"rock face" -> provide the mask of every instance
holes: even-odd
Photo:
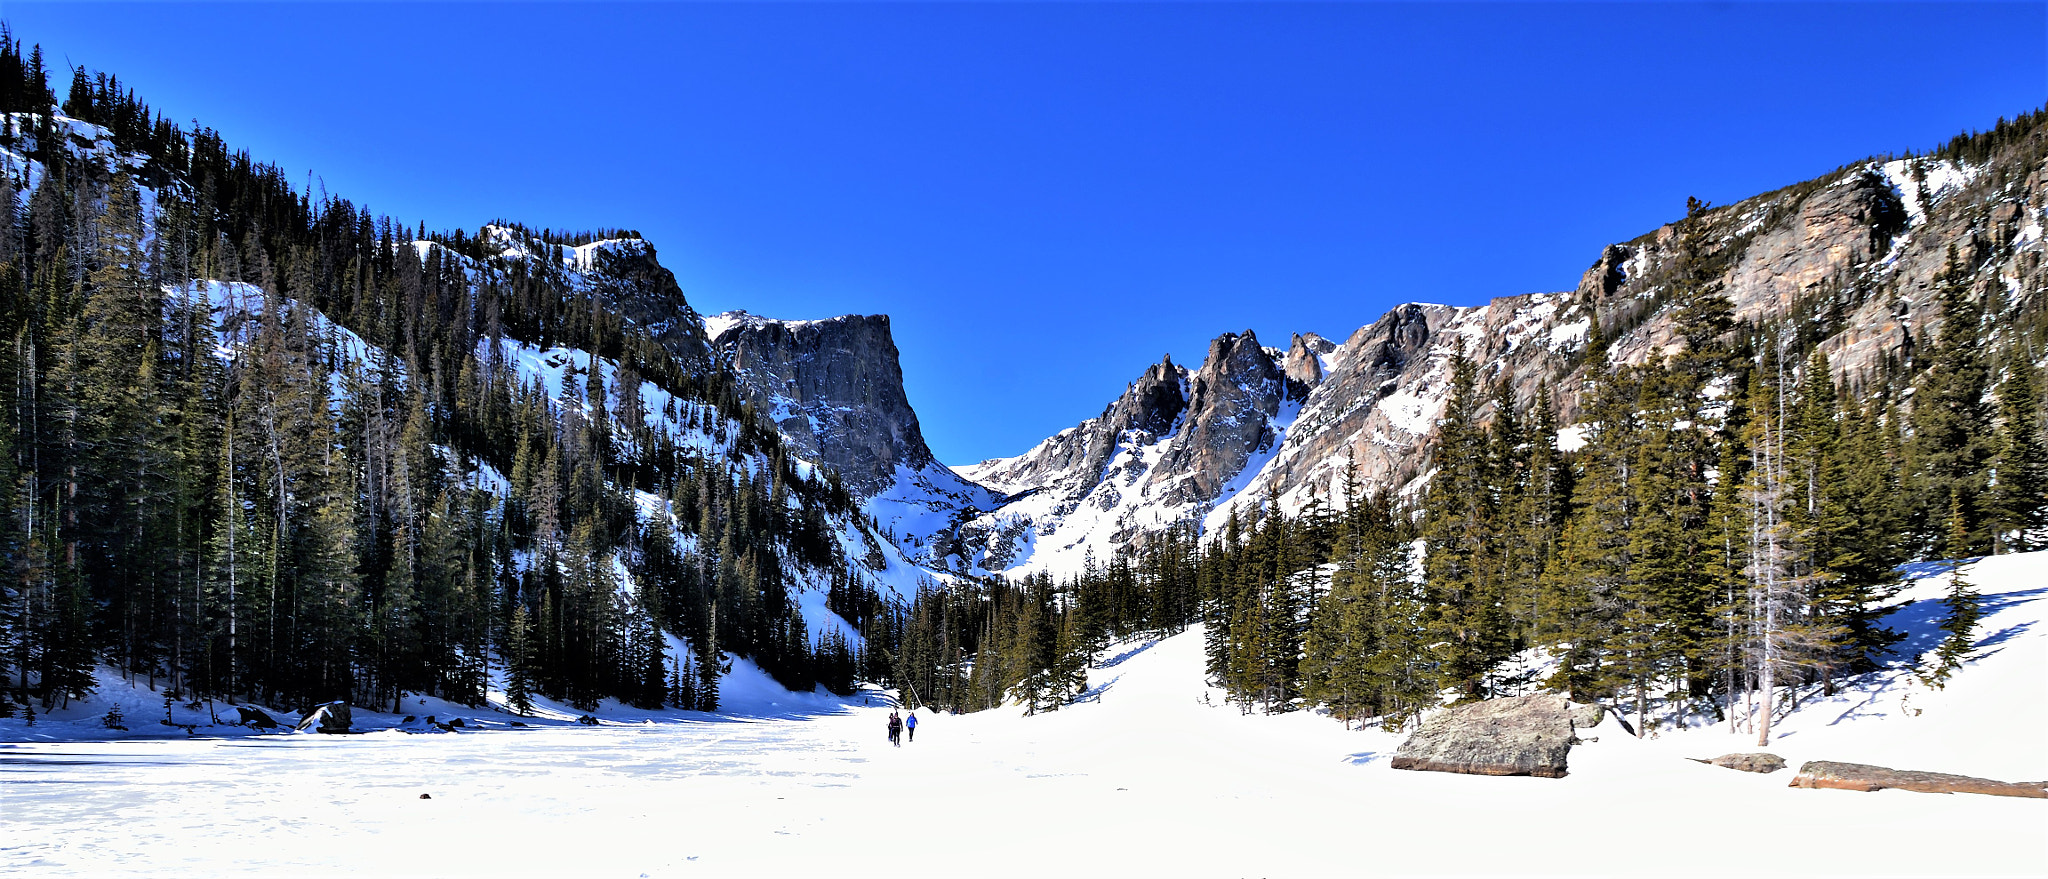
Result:
[[[327,734],[338,734],[352,731],[352,713],[349,704],[340,700],[317,706],[305,714],[296,726],[297,730],[303,732],[311,730]]]
[[[635,327],[645,331],[686,366],[701,369],[708,365],[708,348],[702,319],[688,303],[673,274],[659,263],[658,254],[651,242],[633,237],[600,240],[577,246],[549,244],[524,229],[494,225],[485,227],[479,240],[491,243],[508,263],[518,263],[523,272],[590,295]]]
[[[886,315],[849,315],[814,321],[787,321],[762,318],[742,312],[729,312],[706,320],[714,350],[738,374],[746,401],[777,425],[795,453],[837,469],[851,490],[869,497],[893,485],[897,466],[919,471],[934,463],[905,392],[898,356]]]
[[[1822,761],[1809,761],[1803,764],[1789,786],[1802,788],[1874,791],[1888,788],[1931,793],[1969,793],[2030,798],[2048,798],[2048,782],[2004,782],[1951,774],[1893,769],[1863,764]]]
[[[578,248],[590,252],[586,259],[591,271],[587,273],[589,289],[620,315],[647,330],[663,347],[687,364],[704,364],[709,350],[701,319],[689,305],[673,274],[659,264],[653,244],[635,239],[612,243],[609,247]]]
[[[1032,490],[1044,490],[1083,495],[1099,481],[1122,441],[1134,433],[1144,441],[1153,441],[1171,434],[1188,405],[1189,373],[1167,357],[1147,370],[1098,416],[1053,436],[1023,455],[957,468],[966,476],[990,488],[1009,494]]]
[[[1775,754],[1761,752],[1757,753],[1737,753],[1727,754],[1708,760],[1699,760],[1699,762],[1740,771],[1765,774],[1781,770],[1787,765],[1783,758]]]
[[[1313,335],[1296,335],[1289,352],[1264,348],[1250,330],[1214,338],[1202,366],[1191,372],[1166,358],[1146,371],[1098,416],[1053,436],[1022,455],[958,468],[965,477],[1011,495],[1001,507],[962,523],[958,544],[984,570],[1024,569],[1079,570],[1089,557],[1106,561],[1140,533],[1200,522],[1222,498],[1240,492],[1251,463],[1279,447],[1303,401],[1323,378],[1322,358],[1335,346]]]
[[[736,311],[705,319],[714,358],[732,371],[742,395],[759,415],[776,425],[794,455],[835,470],[884,534],[893,535],[904,555],[930,568],[958,568],[956,523],[998,505],[1002,497],[956,474],[933,458],[905,392],[899,358],[886,315],[850,315],[815,321],[774,320]],[[867,564],[879,571],[880,553],[870,542]]]
[[[1536,694],[1489,700],[1449,709],[1432,716],[1399,747],[1391,763],[1393,769],[1418,770],[1501,776],[1518,775],[1555,778],[1566,776],[1568,751],[1575,742],[1573,716],[1584,717],[1564,695]]]

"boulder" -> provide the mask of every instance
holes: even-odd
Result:
[[[1873,791],[1889,788],[1932,793],[1950,793],[1959,792],[2031,798],[2048,798],[2048,782],[2005,782],[1952,774],[1907,770],[1898,770],[1871,765],[1828,761],[1807,761],[1788,786],[1801,788]]]
[[[256,729],[272,729],[280,725],[262,710],[246,706],[237,706],[241,724]]]
[[[1567,709],[1570,715],[1570,720],[1574,729],[1589,729],[1598,725],[1604,717],[1605,709],[1597,703],[1569,703]]]
[[[1709,760],[1694,758],[1697,762],[1741,771],[1757,773],[1768,773],[1777,771],[1786,767],[1786,761],[1780,756],[1765,752],[1756,753],[1736,753],[1726,754]]]
[[[1396,769],[1434,771],[1501,776],[1518,775],[1552,778],[1565,777],[1568,751],[1575,740],[1573,733],[1574,717],[1582,716],[1562,694],[1537,694],[1489,700],[1448,709],[1430,718],[1398,748],[1390,764]]]
[[[299,731],[315,730],[320,733],[331,734],[346,733],[352,731],[352,714],[349,704],[343,701],[336,701],[317,706],[305,714],[295,728]]]

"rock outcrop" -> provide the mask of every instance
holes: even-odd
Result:
[[[1221,499],[1241,490],[1250,462],[1277,449],[1304,397],[1323,381],[1322,359],[1335,347],[1313,334],[1295,336],[1287,353],[1263,347],[1251,330],[1217,336],[1198,370],[1189,371],[1166,358],[1149,368],[1098,416],[1053,436],[1022,455],[958,468],[966,478],[1011,495],[1004,505],[961,524],[958,543],[987,571],[1018,567],[1078,570],[1089,558],[1108,559],[1141,533],[1197,521]]]
[[[1697,762],[1740,771],[1766,774],[1784,769],[1787,764],[1781,756],[1765,752],[1756,753],[1732,753],[1709,759],[1694,758]]]
[[[2048,798],[2048,782],[2007,782],[1943,773],[1891,769],[1872,765],[1826,761],[1809,761],[1803,764],[1789,786],[1803,788],[1875,791],[1887,788],[1932,793],[1967,793],[2030,798]]]
[[[352,713],[349,704],[343,701],[336,701],[316,706],[306,712],[296,726],[296,730],[301,732],[312,731],[328,734],[348,733],[352,730]]]
[[[273,729],[280,725],[263,710],[247,706],[237,706],[240,724],[255,729]]]
[[[706,320],[714,351],[736,372],[745,400],[776,425],[797,454],[836,469],[850,489],[862,496],[872,496],[892,486],[899,466],[918,471],[935,463],[906,395],[897,351],[886,315],[848,315],[821,320],[791,321],[769,319],[734,311]]]
[[[1538,694],[1494,699],[1444,710],[1424,721],[1422,728],[1401,744],[1390,765],[1395,769],[1448,772],[1467,774],[1560,778],[1566,775],[1569,748],[1575,743],[1574,718],[1598,717],[1598,709],[1578,712],[1566,696],[1554,694]]]

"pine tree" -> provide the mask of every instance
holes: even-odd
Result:
[[[1998,425],[1990,467],[1992,479],[1986,503],[1992,539],[1992,552],[2027,551],[2038,547],[2048,524],[2048,447],[2042,440],[2041,398],[2035,369],[2016,345],[2009,354],[2004,377],[1998,388]]]
[[[504,659],[506,667],[506,698],[508,707],[517,715],[526,716],[532,711],[531,699],[534,687],[532,667],[533,651],[529,618],[524,603],[514,607],[505,638]]]
[[[1512,633],[1495,575],[1499,567],[1490,560],[1494,522],[1494,494],[1484,434],[1476,423],[1475,368],[1461,351],[1453,356],[1450,395],[1438,424],[1438,440],[1432,462],[1435,470],[1423,502],[1422,537],[1425,542],[1424,575],[1432,634],[1440,646],[1439,668],[1444,686],[1458,689],[1467,700],[1488,696],[1487,676],[1513,649]]]
[[[1933,668],[1922,670],[1921,677],[1930,687],[1943,688],[1950,677],[1967,661],[1975,646],[1975,628],[1981,613],[1976,592],[1961,571],[1968,559],[1952,556],[1948,562],[1949,589],[1945,601],[1948,610],[1938,626],[1949,634],[1936,649]],[[1967,541],[1960,500],[1953,502],[1949,520],[1947,542],[1951,545],[1961,545]]]
[[[1930,354],[1931,364],[1916,385],[1911,412],[1912,441],[1910,447],[1916,522],[1925,545],[1947,556],[1973,555],[1989,548],[1982,497],[1991,452],[1991,413],[1985,402],[1989,374],[1984,362],[1979,311],[1967,296],[1966,276],[1951,245],[1947,267],[1937,278],[1941,320],[1937,341]],[[1959,532],[1947,527],[1952,513],[1960,512],[1962,528]]]

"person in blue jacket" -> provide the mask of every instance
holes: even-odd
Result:
[[[905,720],[905,725],[908,735],[908,739],[913,743],[918,722],[913,709],[907,716]]]

